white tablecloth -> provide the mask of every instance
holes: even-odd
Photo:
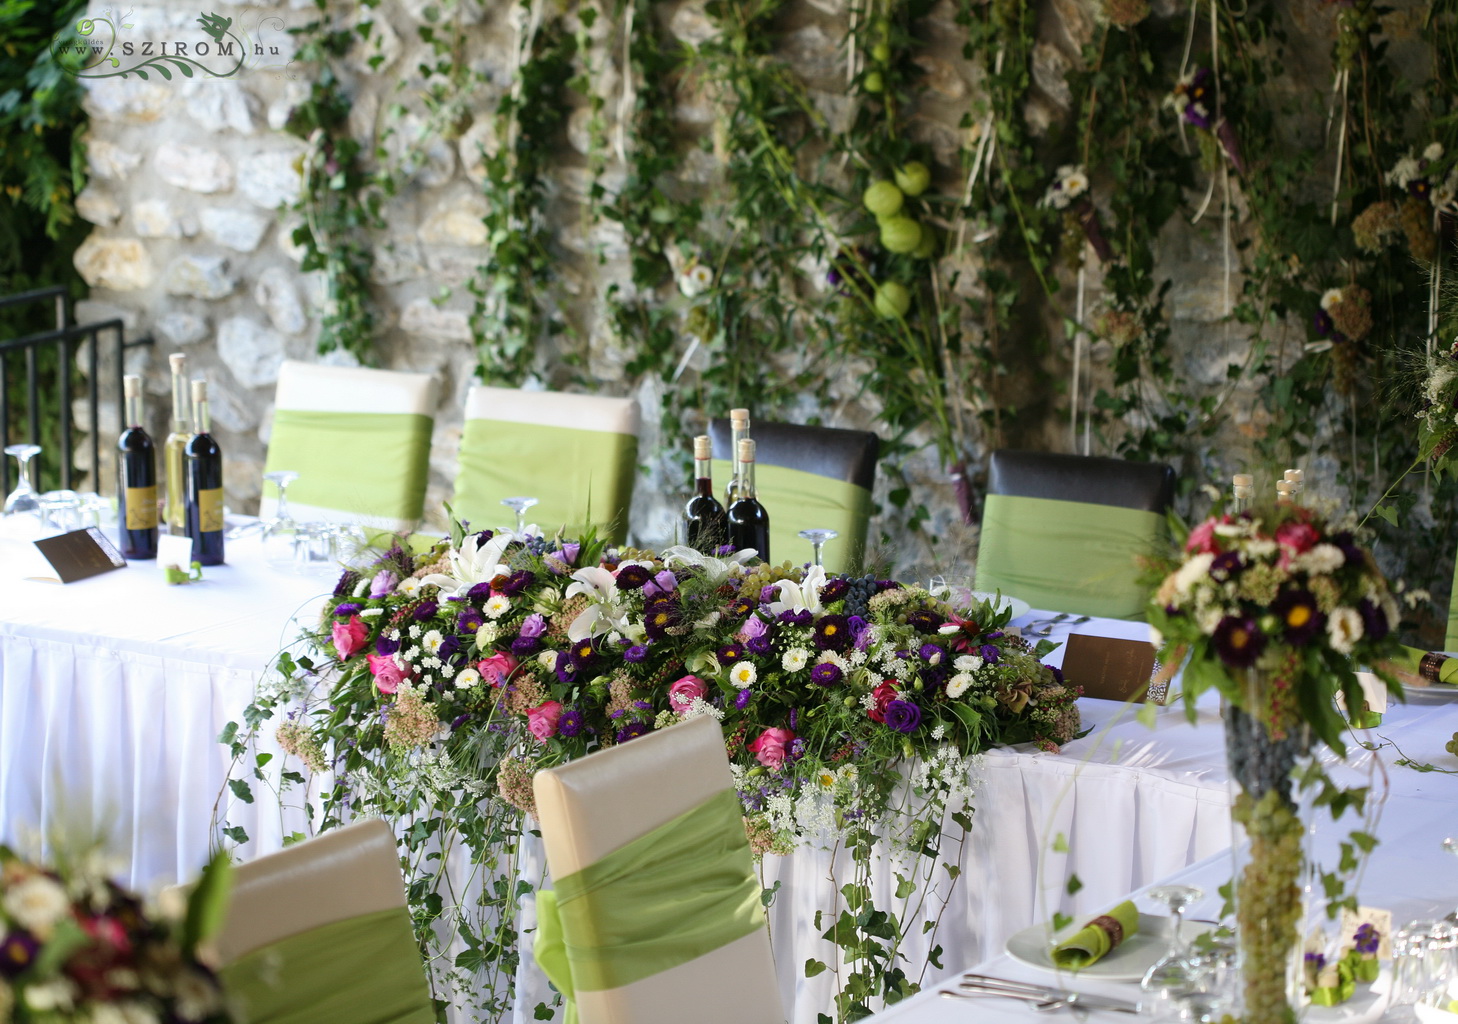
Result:
[[[298,610],[308,615],[334,581],[277,572],[262,564],[256,541],[230,543],[229,564],[206,569],[204,582],[169,587],[154,562],[133,562],[126,568],[64,586],[26,578],[47,571],[31,543],[0,537],[0,841],[26,843],[43,828],[98,835],[122,863],[121,877],[142,888],[189,879],[207,861],[212,841],[210,818],[228,770],[228,753],[216,740],[228,720],[238,720],[269,660],[298,630],[291,620]],[[243,810],[240,818],[263,851],[280,847],[285,824],[265,799]]]

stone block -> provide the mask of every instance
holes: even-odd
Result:
[[[256,109],[259,101],[243,89],[237,81],[229,79],[194,80],[184,86],[188,114],[207,131],[214,134],[230,131],[252,136],[256,127]]]
[[[82,219],[100,226],[111,226],[119,220],[122,212],[120,206],[111,195],[93,186],[85,189],[75,199],[76,212]]]
[[[413,301],[407,305],[401,316],[400,327],[405,332],[440,341],[469,342],[472,338],[468,313],[461,310],[439,308],[427,298]]]
[[[421,277],[424,272],[420,248],[415,242],[392,241],[374,248],[370,279],[377,284],[397,284]]]
[[[174,259],[168,266],[164,275],[164,288],[168,294],[205,299],[219,299],[233,292],[236,281],[228,272],[227,262],[224,257],[185,255]]]
[[[204,318],[188,313],[174,311],[164,315],[154,323],[153,328],[160,341],[169,346],[185,346],[195,344],[203,340],[207,334],[207,322]]]
[[[668,27],[671,34],[686,44],[696,47],[716,36],[718,31],[699,2],[689,2],[681,5],[671,17]]]
[[[401,176],[422,188],[435,188],[448,183],[455,173],[456,153],[453,147],[437,135],[431,135],[429,122],[415,115],[408,115],[400,120],[384,145],[400,170]]]
[[[118,291],[133,291],[149,286],[154,280],[155,270],[145,246],[139,239],[123,237],[104,238],[92,233],[78,248],[73,259],[76,269],[88,285]]]
[[[177,90],[157,81],[142,81],[134,77],[123,78],[88,79],[83,83],[86,91],[82,106],[93,120],[128,123],[148,123],[157,121],[177,96]]]
[[[252,430],[257,426],[259,417],[257,405],[248,394],[240,392],[224,379],[215,378],[210,382],[209,393],[210,409],[213,422],[223,429],[235,433],[241,433]]]
[[[471,246],[481,246],[485,244],[488,236],[483,219],[488,211],[485,198],[474,194],[453,196],[439,204],[426,219],[419,232],[420,240],[428,244]]]
[[[286,353],[285,339],[282,335],[250,318],[233,316],[219,326],[217,344],[218,354],[240,385],[247,389],[276,383],[279,367]]]
[[[482,117],[477,120],[463,133],[458,142],[459,157],[466,176],[477,185],[483,184],[486,175],[484,161],[495,156],[499,152],[500,141],[497,135],[494,122],[490,118]]]
[[[221,208],[205,208],[200,215],[202,229],[207,236],[218,243],[240,252],[251,252],[257,248],[269,226],[270,221],[266,218],[253,213],[235,209]]]
[[[140,322],[140,313],[134,308],[97,299],[84,299],[76,302],[72,311],[78,324],[87,324],[120,319],[128,332],[136,331]]]
[[[132,226],[139,236],[151,238],[179,238],[186,234],[183,223],[169,203],[161,200],[144,200],[133,205],[131,212]]]
[[[254,299],[268,316],[274,328],[289,334],[298,334],[306,328],[308,321],[293,280],[296,275],[277,265],[263,271],[254,290]]]
[[[112,180],[125,179],[142,161],[141,154],[106,140],[93,137],[93,133],[88,133],[87,144],[87,159],[89,168],[94,176]]]
[[[214,150],[182,144],[162,143],[155,152],[153,162],[156,172],[164,181],[176,187],[199,193],[209,194],[231,190],[234,182],[233,168],[227,159]]]
[[[239,187],[246,197],[256,205],[271,210],[296,201],[302,186],[302,148],[275,150],[251,156],[245,161]]]

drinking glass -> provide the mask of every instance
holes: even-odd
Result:
[[[1168,906],[1171,921],[1169,931],[1169,951],[1149,968],[1141,982],[1141,988],[1154,999],[1156,1007],[1160,1003],[1171,1002],[1184,995],[1197,991],[1201,988],[1204,971],[1198,957],[1192,955],[1185,942],[1182,932],[1183,913],[1186,907],[1204,897],[1204,892],[1199,887],[1184,885],[1164,885],[1149,890],[1148,897]]]
[[[516,513],[516,533],[519,538],[524,534],[526,524],[525,520],[526,510],[540,503],[536,497],[510,497],[501,500],[501,504],[513,509]]]
[[[83,525],[81,511],[83,502],[81,496],[71,489],[46,492],[40,496],[40,505],[42,512],[42,521],[45,528],[65,532],[69,532],[78,529]]]
[[[4,448],[5,454],[15,457],[18,464],[18,477],[16,486],[6,498],[3,507],[3,514],[7,516],[18,514],[30,514],[39,518],[41,510],[39,495],[31,484],[30,460],[42,451],[39,445],[21,443],[10,445]]]
[[[303,575],[325,575],[333,572],[337,564],[334,557],[334,544],[332,524],[320,522],[297,523],[293,537],[293,564],[296,571]]]
[[[818,567],[823,567],[822,554],[822,549],[825,542],[838,537],[838,531],[831,529],[819,528],[821,529],[806,529],[799,531],[799,536],[807,540],[812,544],[813,558],[813,566]]]
[[[1427,988],[1427,975],[1426,957],[1428,950],[1428,936],[1437,925],[1437,921],[1427,920],[1411,921],[1395,932],[1392,938],[1393,966],[1392,1005],[1413,1005],[1423,1002]]]

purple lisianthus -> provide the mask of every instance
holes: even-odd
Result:
[[[721,666],[733,664],[743,659],[745,652],[744,646],[737,643],[732,643],[721,646],[716,653]]]
[[[909,701],[899,700],[892,700],[887,705],[884,712],[884,724],[894,731],[906,734],[912,733],[919,727],[922,716],[920,708],[915,704]]]
[[[425,600],[416,607],[413,613],[414,620],[418,622],[425,622],[432,618],[436,613],[438,609],[438,604],[432,600]]]
[[[648,725],[640,721],[633,721],[623,728],[618,730],[616,734],[616,742],[621,744],[645,734],[649,731]]]
[[[620,567],[615,577],[617,587],[621,590],[635,590],[642,589],[653,577],[652,573],[647,567],[637,564],[633,564]]]
[[[376,599],[385,597],[392,592],[399,583],[399,579],[394,572],[387,569],[381,571],[375,575],[371,582],[369,596]]]
[[[484,622],[484,618],[478,609],[468,606],[457,617],[456,626],[457,632],[468,633],[473,633],[480,629]]]
[[[1390,631],[1390,625],[1386,613],[1376,603],[1364,598],[1358,602],[1357,609],[1363,621],[1363,632],[1366,637],[1374,642],[1384,639]]]
[[[361,605],[354,602],[343,602],[334,609],[333,615],[342,617],[358,613],[361,609]]]
[[[759,601],[762,604],[768,604],[776,600],[778,596],[778,589],[773,585],[766,585],[760,590]]]
[[[1217,626],[1212,637],[1217,654],[1225,664],[1232,667],[1247,668],[1254,664],[1266,645],[1266,638],[1253,618],[1245,617],[1225,616]]]
[[[986,644],[980,647],[980,654],[986,663],[991,664],[997,664],[1000,659],[1000,651],[997,646],[990,644]]]
[[[829,662],[815,664],[810,673],[811,681],[818,685],[827,687],[840,683],[843,677],[843,673],[839,666]]]
[[[853,615],[847,618],[847,626],[853,637],[855,647],[860,650],[865,650],[869,646],[870,636],[870,623],[863,616]]]
[[[745,620],[740,631],[747,641],[768,635],[770,629],[769,625],[757,616],[751,616]]]
[[[816,624],[814,634],[814,641],[817,648],[822,650],[845,651],[852,639],[847,617],[840,615],[828,615],[821,618]]]
[[[1325,625],[1326,617],[1318,608],[1314,595],[1306,589],[1289,589],[1282,592],[1271,606],[1271,611],[1280,619],[1285,641],[1294,646],[1305,646],[1321,633]]]
[[[677,587],[678,579],[672,571],[665,569],[658,572],[644,585],[643,589],[645,596],[650,597],[672,593]]]
[[[934,666],[940,664],[945,660],[946,652],[944,648],[936,644],[928,642],[922,645],[918,653],[923,660]]]
[[[747,687],[738,691],[735,695],[733,700],[734,706],[737,710],[742,710],[749,704],[751,697],[751,688]]]
[[[584,717],[582,712],[574,707],[568,707],[562,711],[557,724],[558,735],[565,738],[571,738],[580,734],[584,726]]]
[[[833,602],[844,597],[849,587],[848,581],[842,576],[835,576],[828,579],[821,589],[820,600],[825,603]]]
[[[376,641],[376,653],[381,656],[388,656],[397,653],[401,645],[399,638],[393,639],[381,634]]]
[[[444,638],[437,652],[437,657],[443,662],[447,661],[459,652],[461,648],[461,641],[459,637],[453,634]]]
[[[560,556],[568,565],[575,566],[580,554],[580,542],[574,541],[569,541],[563,543],[559,552]]]
[[[909,613],[906,618],[906,624],[923,633],[935,633],[942,623],[942,618],[924,609],[918,609]]]

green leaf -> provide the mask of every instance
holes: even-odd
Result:
[[[804,973],[806,978],[814,978],[828,969],[826,964],[814,958],[809,958],[805,964]]]
[[[1146,701],[1139,709],[1135,716],[1137,722],[1152,730],[1156,725],[1156,718],[1159,706],[1152,701]]]
[[[240,846],[249,842],[249,837],[245,829],[240,826],[224,827],[221,831],[224,836]]]
[[[1073,918],[1070,916],[1061,912],[1055,912],[1052,921],[1052,926],[1054,931],[1058,931],[1063,929],[1073,922]]]
[[[187,909],[180,938],[184,951],[190,953],[202,942],[217,934],[225,919],[231,893],[233,869],[232,860],[226,853],[218,852],[203,869],[189,896]]]
[[[1051,848],[1054,853],[1069,853],[1069,848],[1065,832],[1059,832],[1054,837]]]
[[[244,780],[238,779],[231,779],[228,784],[230,789],[237,798],[245,803],[254,803],[254,798],[250,788]]]
[[[555,1008],[547,1006],[544,1002],[539,1002],[534,1009],[534,1019],[539,1020],[552,1020],[555,1016]]]
[[[1065,888],[1068,895],[1074,895],[1084,887],[1083,884],[1076,874],[1072,874],[1069,878]]]

